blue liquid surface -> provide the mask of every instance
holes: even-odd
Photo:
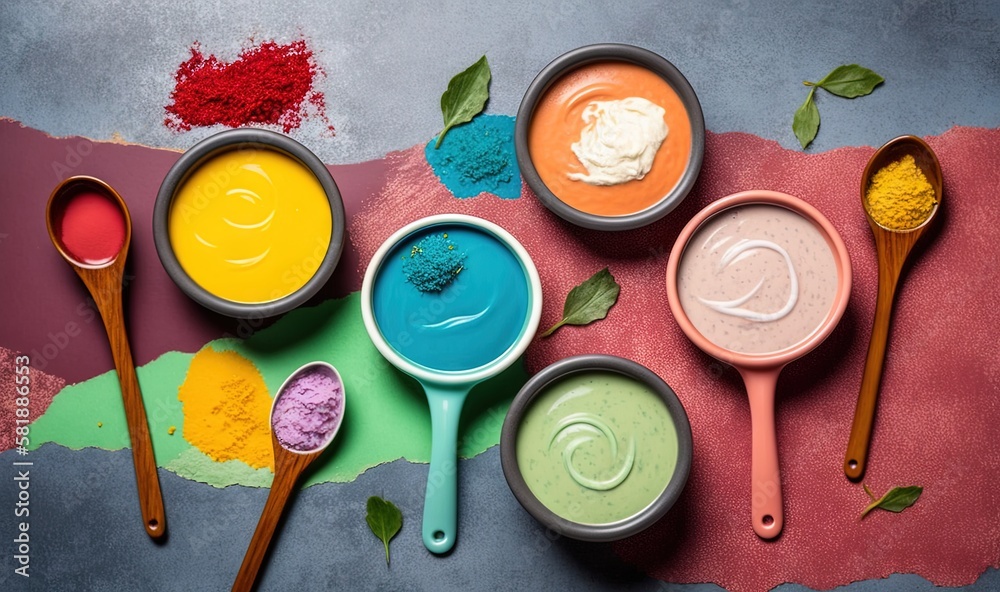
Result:
[[[521,337],[529,314],[528,280],[520,261],[506,245],[487,230],[459,223],[443,223],[421,229],[405,237],[392,248],[381,264],[373,282],[372,305],[375,320],[384,338],[397,353],[414,363],[432,370],[447,371],[467,371],[486,365],[500,357]],[[466,254],[463,270],[442,291],[435,293],[421,292],[407,280],[402,268],[403,258],[409,255],[412,247],[423,238],[433,233],[446,233],[455,246]]]

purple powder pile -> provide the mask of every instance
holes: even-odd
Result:
[[[326,443],[331,433],[335,431],[341,423],[344,395],[343,384],[323,367],[318,367],[303,372],[287,385],[276,404],[272,416],[272,426],[279,442],[283,448],[302,452],[315,450]]]

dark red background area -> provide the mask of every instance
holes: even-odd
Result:
[[[986,566],[1000,563],[1000,460],[995,447],[1000,438],[1000,348],[995,337],[1000,315],[993,293],[1000,277],[995,261],[1000,243],[1000,228],[984,222],[1000,218],[1000,204],[993,193],[1000,184],[1000,130],[957,128],[927,140],[940,158],[946,182],[940,217],[913,253],[899,290],[866,482],[880,495],[894,486],[921,485],[926,491],[915,506],[898,515],[879,510],[862,521],[858,516],[869,500],[860,486],[845,479],[842,466],[873,320],[877,280],[875,245],[861,207],[860,177],[874,147],[843,148],[815,155],[783,149],[777,143],[743,133],[707,134],[705,161],[699,181],[684,203],[662,221],[635,231],[612,233],[580,230],[551,215],[526,189],[520,200],[508,201],[486,196],[457,202],[439,185],[418,147],[388,157],[391,172],[384,188],[351,222],[352,237],[364,262],[394,229],[416,218],[446,211],[481,216],[509,229],[528,250],[540,272],[544,296],[542,327],[559,320],[565,295],[575,285],[606,265],[622,286],[619,300],[606,319],[584,327],[564,327],[549,338],[536,338],[526,353],[530,373],[563,357],[583,353],[609,353],[633,359],[650,367],[673,387],[688,412],[694,438],[694,462],[686,490],[667,517],[643,533],[614,545],[620,556],[669,583],[713,581],[733,590],[764,590],[788,581],[824,589],[899,572],[917,573],[940,585],[956,585],[972,581]],[[776,413],[785,513],[784,534],[772,542],[756,538],[750,523],[750,416],[743,385],[736,371],[704,354],[687,340],[668,311],[665,276],[667,257],[682,227],[700,208],[730,193],[761,188],[787,192],[815,205],[842,235],[852,260],[854,276],[850,303],[838,327],[816,350],[786,367],[779,381]]]
[[[919,574],[942,586],[969,583],[988,566],[1000,565],[1000,347],[996,338],[1000,315],[995,296],[1000,214],[1000,130],[957,128],[928,140],[941,160],[946,186],[940,218],[914,254],[899,291],[866,482],[879,494],[896,485],[922,485],[926,490],[916,505],[899,515],[881,511],[859,520],[867,499],[859,485],[846,481],[841,469],[874,310],[876,278],[874,244],[860,207],[859,178],[873,147],[845,148],[817,154],[786,150],[776,143],[743,133],[707,134],[705,166],[692,195],[668,217],[646,228],[622,233],[587,231],[571,226],[545,210],[526,188],[516,201],[488,195],[457,201],[438,181],[418,146],[369,163],[330,167],[344,195],[348,219],[348,244],[335,276],[313,302],[357,291],[367,260],[388,235],[409,221],[435,213],[458,212],[480,216],[506,227],[522,242],[538,266],[544,291],[543,327],[559,319],[566,292],[606,265],[623,288],[607,319],[585,327],[566,327],[531,344],[525,360],[531,373],[564,356],[592,352],[617,354],[647,364],[673,387],[688,412],[694,436],[694,462],[687,489],[667,517],[644,533],[613,545],[619,555],[655,577],[672,582],[712,581],[736,590],[763,589],[788,581],[825,588],[899,572]],[[758,540],[750,526],[750,422],[744,389],[735,371],[698,351],[683,335],[668,310],[665,283],[666,258],[681,228],[700,208],[725,195],[757,187],[792,193],[816,206],[840,232],[851,255],[854,279],[850,304],[839,326],[817,350],[786,368],[778,385],[777,423],[786,527],[775,542]],[[192,302],[169,280],[156,257],[150,233],[152,207],[159,184],[178,152],[49,136],[6,120],[0,123],[0,170],[5,183],[0,207],[0,303],[9,311],[0,327],[0,346],[10,351],[56,351],[44,369],[38,393],[88,378],[112,368],[105,337],[88,305],[85,288],[49,242],[43,217],[50,189],[70,174],[91,174],[111,183],[128,202],[134,223],[127,302],[132,346],[140,365],[169,350],[193,351],[222,334],[241,336],[263,324],[219,317]],[[34,353],[31,361],[37,371],[43,356]]]
[[[0,228],[5,277],[0,283],[0,302],[9,313],[0,326],[0,346],[32,354],[35,367],[74,383],[114,368],[103,330],[80,330],[91,325],[101,326],[85,288],[48,239],[44,211],[51,192],[60,181],[72,175],[89,175],[102,179],[116,189],[128,205],[134,226],[126,271],[125,303],[127,324],[136,364],[143,365],[167,351],[195,351],[208,341],[226,335],[244,337],[274,321],[262,319],[237,320],[208,311],[185,296],[168,277],[159,262],[152,239],[152,212],[159,184],[181,153],[168,150],[97,142],[78,137],[56,139],[8,120],[0,120],[0,178],[4,179],[3,197],[0,201]],[[362,199],[380,190],[386,174],[383,160],[329,167],[343,195],[348,220],[357,212]],[[360,288],[360,278],[354,273],[359,259],[348,238],[337,272],[311,303],[342,296]]]

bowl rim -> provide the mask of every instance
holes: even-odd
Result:
[[[847,307],[852,289],[853,275],[848,249],[839,233],[830,221],[814,206],[800,198],[781,192],[766,190],[748,190],[729,195],[714,201],[693,216],[681,231],[671,250],[666,275],[668,303],[673,316],[684,333],[698,348],[719,360],[736,367],[760,370],[779,368],[805,355],[820,345],[837,327]],[[754,354],[731,351],[717,345],[702,334],[690,320],[681,303],[678,286],[678,276],[680,261],[689,242],[699,229],[712,218],[729,209],[754,204],[782,207],[797,214],[813,224],[826,240],[836,264],[838,275],[835,299],[827,315],[819,326],[805,338],[792,346],[776,352]]]
[[[635,535],[658,521],[676,502],[685,487],[691,468],[693,453],[692,433],[687,413],[673,389],[657,374],[645,366],[629,359],[607,354],[584,354],[564,358],[551,364],[529,379],[514,398],[501,429],[500,447],[501,465],[506,480],[514,496],[526,511],[545,526],[556,533],[580,540],[594,542],[609,542]],[[603,371],[621,374],[642,383],[659,396],[666,406],[675,426],[678,442],[678,458],[673,472],[664,489],[651,504],[633,516],[612,523],[595,525],[578,523],[557,515],[545,506],[531,491],[519,470],[516,452],[516,441],[523,415],[535,398],[549,386],[571,375],[588,371]]]
[[[363,323],[372,342],[385,359],[398,369],[426,384],[449,386],[474,384],[500,373],[519,359],[535,336],[540,321],[543,297],[540,276],[529,253],[515,237],[499,225],[484,219],[464,214],[436,214],[410,222],[396,231],[383,242],[372,256],[366,269],[361,288],[361,310]],[[529,305],[522,329],[517,339],[497,358],[479,367],[458,371],[435,370],[418,364],[404,357],[391,346],[379,328],[372,304],[375,280],[386,257],[402,241],[410,236],[435,226],[448,224],[465,225],[490,235],[512,252],[522,266],[528,291]]]
[[[202,140],[183,153],[166,174],[159,188],[153,209],[152,228],[155,248],[165,271],[179,288],[194,301],[215,312],[235,318],[265,318],[284,313],[301,305],[317,293],[331,276],[342,254],[346,232],[346,217],[341,193],[330,172],[318,157],[302,144],[287,136],[269,130],[253,128],[236,128],[214,134]],[[331,210],[332,224],[330,241],[322,262],[309,280],[296,291],[276,300],[260,303],[242,303],[229,300],[213,294],[195,282],[184,270],[173,251],[168,229],[170,208],[178,189],[196,169],[215,156],[230,150],[263,149],[278,152],[294,159],[310,170],[319,182],[325,193]]]
[[[528,86],[519,106],[515,123],[515,151],[522,177],[546,208],[575,225],[596,230],[615,231],[635,229],[655,222],[670,213],[688,196],[700,174],[704,158],[705,138],[704,117],[700,102],[692,86],[678,68],[665,58],[645,48],[619,43],[603,43],[579,47],[557,57],[540,71]],[[604,216],[588,213],[572,207],[561,200],[545,185],[533,164],[528,145],[528,132],[537,103],[557,80],[570,71],[586,65],[603,61],[616,61],[636,64],[654,72],[666,81],[679,96],[686,109],[691,125],[692,147],[687,166],[674,188],[653,205],[641,211],[619,216]]]

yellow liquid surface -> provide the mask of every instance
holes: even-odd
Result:
[[[170,240],[179,263],[190,277],[208,292],[230,301],[242,303],[267,303],[292,294],[308,282],[322,263],[331,239],[332,217],[328,199],[317,178],[307,167],[283,153],[266,149],[226,151],[203,163],[181,186],[172,203],[168,224]]]

